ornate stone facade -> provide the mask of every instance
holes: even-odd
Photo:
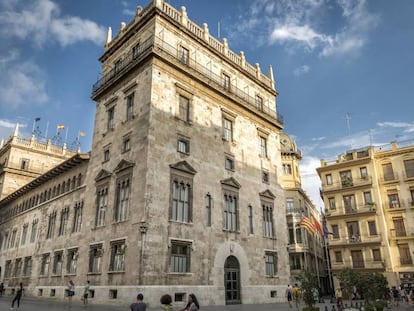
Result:
[[[113,40],[109,31],[104,53],[101,57],[103,78],[94,85],[92,97],[97,103],[91,156],[77,155],[67,161],[77,163],[72,167],[62,164],[56,167],[62,174],[40,186],[37,182],[28,188],[28,196],[44,187],[53,189],[60,179],[86,174],[80,185],[48,200],[0,222],[1,235],[16,227],[16,236],[23,234],[23,224],[37,217],[41,225],[33,245],[22,247],[3,238],[0,256],[5,268],[2,278],[9,286],[23,280],[31,293],[37,295],[63,297],[65,286],[70,277],[78,285],[90,279],[93,296],[101,301],[118,303],[131,300],[138,291],[143,292],[150,305],[158,305],[160,295],[170,293],[176,305],[182,305],[189,292],[194,292],[202,304],[266,303],[284,300],[284,290],[290,279],[284,191],[280,185],[281,159],[279,136],[283,126],[281,117],[276,110],[276,93],[271,67],[267,78],[257,64],[253,66],[247,63],[242,52],[238,55],[230,50],[226,40],[220,42],[209,35],[207,25],[197,26],[187,18],[185,7],[178,11],[163,1],[155,0],[144,9],[138,7],[136,16],[128,25],[122,24],[119,32]],[[9,274],[27,257],[36,258],[29,276],[23,278],[22,274]],[[8,196],[0,202],[0,210],[6,213],[24,199],[23,195]],[[82,206],[81,227],[74,232],[76,210]],[[61,229],[62,221],[73,224],[70,232]],[[51,229],[54,216],[56,227]]]

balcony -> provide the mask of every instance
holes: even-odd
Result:
[[[408,233],[405,229],[397,229],[393,228],[395,229],[390,229],[390,239],[393,240],[407,240],[414,239],[414,232],[412,232]]]
[[[321,190],[322,192],[326,192],[342,190],[351,188],[356,187],[371,186],[372,184],[372,176],[367,175],[367,176],[356,178],[350,178],[344,179],[340,181],[334,182],[332,184],[328,184],[324,183],[322,186]]]
[[[331,262],[331,266],[333,271],[337,271],[342,270],[347,267],[350,267],[354,269],[361,269],[373,271],[384,271],[386,265],[385,261],[375,261],[372,259],[367,259],[365,260],[361,260],[355,261],[349,260],[345,260],[341,262],[337,262],[333,261]]]
[[[346,247],[354,245],[372,245],[381,244],[382,242],[382,237],[379,235],[370,236],[354,235],[350,235],[352,236],[348,236],[337,238],[330,238],[329,241],[329,247],[332,248],[339,248]]]
[[[167,59],[172,60],[175,64],[184,68],[196,78],[203,80],[206,84],[211,85],[220,90],[226,93],[256,112],[262,113],[271,117],[283,126],[283,116],[275,112],[274,103],[271,103],[258,105],[255,97],[251,96],[243,90],[234,85],[223,85],[223,77],[212,72],[211,66],[207,67],[203,64],[199,63],[196,59],[190,56],[184,60],[179,57],[180,54],[177,47],[172,46],[161,38],[154,36],[143,42],[139,46],[139,50],[134,53],[132,51],[126,55],[124,59],[114,68],[105,74],[93,85],[92,94],[92,98],[96,98],[102,91],[114,83],[127,73],[151,53],[161,55]],[[251,79],[257,79],[253,75]]]
[[[409,257],[400,257],[400,264],[401,266],[408,265],[412,265],[413,263],[412,257],[411,256]]]
[[[355,216],[365,216],[368,214],[375,214],[376,212],[376,207],[375,203],[370,203],[372,204],[365,204],[357,206],[351,207],[345,207],[339,206],[334,210],[327,210],[326,215],[327,219],[331,219],[340,218],[346,216],[350,217]]]

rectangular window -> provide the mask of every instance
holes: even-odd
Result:
[[[265,137],[261,136],[259,137],[260,145],[260,155],[263,157],[267,157],[267,139]]]
[[[357,210],[356,206],[355,197],[354,195],[345,195],[344,194],[343,199],[345,210],[346,213],[352,213],[356,211]]]
[[[293,244],[297,243],[295,241],[295,236],[293,227],[290,226],[288,229],[289,244],[293,245]]]
[[[393,168],[391,163],[385,163],[387,164],[382,164],[383,175],[384,181],[390,181],[395,179],[394,176]]]
[[[341,263],[343,262],[342,253],[341,251],[335,251],[334,256],[335,254],[335,262],[337,263]]]
[[[181,95],[179,95],[179,119],[184,120],[182,121],[189,122],[190,120],[190,100],[187,98]]]
[[[275,276],[277,273],[277,253],[270,252],[266,252],[265,255],[265,270],[266,276]]]
[[[407,236],[404,221],[404,219],[400,217],[396,218],[391,219],[393,220],[395,236],[398,237],[403,237]]]
[[[291,269],[294,270],[302,270],[301,259],[301,255],[299,254],[291,254]]]
[[[406,178],[413,178],[414,176],[414,159],[409,159],[411,160],[404,160],[404,166],[405,170]]]
[[[181,46],[179,48],[179,57],[180,61],[184,64],[189,64],[189,50]]]
[[[49,271],[50,261],[50,254],[48,253],[49,254],[44,254],[42,255],[41,266],[41,270],[40,274],[44,276],[47,275],[48,275]]]
[[[34,219],[36,220],[33,220],[31,230],[30,243],[34,243],[36,239],[37,233],[38,219]]]
[[[262,182],[268,184],[269,184],[269,172],[264,170],[262,172]]]
[[[128,121],[133,119],[134,115],[134,93],[133,93],[129,95],[128,94],[126,101],[126,120]]]
[[[273,204],[269,203],[262,203],[263,219],[263,225],[264,237],[273,237],[274,232],[273,227]]]
[[[59,251],[54,253],[54,259],[53,270],[53,274],[58,275],[59,275],[62,273],[63,261],[63,251]]]
[[[110,271],[122,272],[125,271],[125,255],[126,247],[125,240],[121,241],[112,242],[111,245],[111,256],[110,267]]]
[[[67,255],[67,263],[66,270],[68,274],[76,274],[77,268],[78,249],[69,249]]]
[[[114,119],[115,107],[113,107],[107,110],[107,130],[109,131],[114,129]]]
[[[105,224],[105,216],[107,207],[108,197],[108,188],[106,187],[102,187],[104,188],[99,189],[97,193],[97,201],[96,199],[97,204],[96,221],[96,225],[97,227],[106,225]]]
[[[248,208],[248,225],[249,223],[248,232],[249,234],[253,234],[254,233],[253,226],[253,209],[251,205],[249,205]]]
[[[359,226],[357,221],[346,222],[348,233],[348,237],[350,242],[360,242],[360,237]]]
[[[351,250],[351,255],[353,266],[353,268],[365,268],[364,261],[363,255],[361,250]]]
[[[335,199],[334,197],[330,197],[329,199],[328,197],[329,205],[329,209],[332,210],[336,210],[336,204]]]
[[[23,158],[22,160],[21,158],[21,170],[28,170],[29,164],[29,159],[27,159]]]
[[[398,248],[400,257],[400,264],[403,265],[412,265],[413,263],[411,254],[410,249],[408,244],[398,244]]]
[[[189,154],[190,148],[190,142],[188,140],[181,138],[179,138],[177,142],[177,151],[181,153],[188,154]]]
[[[364,201],[366,205],[372,205],[373,202],[372,201],[371,192],[369,191],[367,191],[363,193],[364,197]]]
[[[222,85],[224,89],[229,90],[230,90],[230,76],[224,73],[222,75]]]
[[[283,170],[283,174],[286,175],[291,175],[292,173],[291,165],[289,164],[283,164],[282,166]]]
[[[212,198],[210,194],[208,193],[205,198],[206,217],[206,226],[210,227],[212,223],[212,218],[211,220],[212,214]]]
[[[232,141],[233,139],[233,122],[230,120],[226,118],[223,118],[223,140],[228,141]]]
[[[46,238],[48,239],[52,238],[55,230],[56,215],[56,211],[53,211],[48,217],[48,225],[47,234]]]
[[[122,147],[122,152],[125,152],[130,151],[131,147],[130,141],[130,137],[125,137],[123,138]]]
[[[60,223],[58,236],[62,236],[66,234],[67,224],[69,216],[69,208],[65,207],[61,212],[61,218]]]
[[[289,197],[287,198],[286,199],[286,203],[287,213],[290,214],[295,212],[294,203],[294,198]]]
[[[375,221],[368,221],[368,231],[370,236],[376,236],[377,234],[376,224]]]
[[[138,42],[132,49],[132,53],[133,59],[135,59],[139,56],[140,48],[139,50],[140,45]]]
[[[110,160],[110,151],[109,149],[105,149],[103,155],[103,161],[106,162]]]
[[[331,185],[333,184],[332,175],[330,174],[326,174],[326,183],[327,185]]]
[[[343,187],[348,187],[353,186],[353,183],[352,174],[350,170],[346,170],[348,171],[344,171],[340,172],[340,175],[341,183]]]
[[[80,232],[82,224],[83,203],[84,202],[77,202],[74,207],[74,214],[72,230],[73,234],[75,232]]]
[[[263,98],[261,96],[257,95],[256,96],[256,104],[257,108],[259,111],[263,111]]]
[[[101,271],[102,256],[103,252],[102,244],[98,244],[96,245],[90,246],[89,255],[89,272],[92,273],[100,273]]]
[[[131,183],[130,182],[130,178],[129,176],[121,179],[117,181],[116,196],[115,216],[114,218],[116,222],[119,222],[124,221],[128,219],[130,200],[131,189],[130,188]]]
[[[23,272],[23,276],[28,277],[32,276],[31,275],[32,270],[32,266],[33,262],[32,261],[32,257],[25,257],[24,262]]]
[[[339,239],[340,238],[339,234],[339,230],[338,225],[332,225],[332,230],[333,238]]]
[[[367,179],[368,176],[367,169],[366,167],[360,167],[360,173],[361,179]]]
[[[300,228],[296,228],[296,243],[301,244],[302,242],[302,228],[298,227]]]
[[[13,229],[11,237],[10,245],[9,248],[13,248],[17,245],[14,244],[16,244],[17,232],[17,228],[16,228],[14,229]]]
[[[400,206],[399,197],[397,193],[390,193],[392,194],[388,194],[389,208],[399,208]]]
[[[226,155],[225,158],[225,169],[233,171],[235,170],[234,159],[233,157]]]
[[[190,272],[191,250],[191,243],[182,241],[171,241],[170,267],[170,272],[182,273],[186,273]]]
[[[191,185],[182,180],[183,181],[174,180],[172,184],[172,220],[183,222],[190,222],[190,211],[191,205],[190,201]]]
[[[373,262],[374,261],[379,262],[377,261],[382,261],[381,254],[381,253],[380,249],[372,249]]]
[[[22,258],[17,258],[19,259],[16,259],[15,263],[13,276],[15,277],[19,277],[21,273],[22,269]]]
[[[237,197],[233,194],[225,193],[224,196],[224,229],[230,231],[237,231],[238,229],[238,202]]]

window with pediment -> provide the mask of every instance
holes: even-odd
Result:
[[[234,231],[234,232],[239,230],[239,190],[241,186],[234,178],[229,178],[221,181],[222,186],[223,198],[223,229],[229,231]]]

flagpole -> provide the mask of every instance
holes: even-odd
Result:
[[[313,239],[314,252],[316,267],[316,269],[318,281],[319,288],[320,286],[320,276],[319,269],[318,258],[316,250],[316,237],[314,234]]]
[[[65,141],[65,145],[67,143],[68,129],[70,127],[66,127]]]
[[[35,124],[36,122],[34,118],[33,123],[32,130],[32,134],[34,134]]]
[[[330,288],[330,292],[332,296],[333,294],[333,287],[331,274],[330,263],[329,254],[327,246],[327,239],[325,235],[324,234],[323,240],[324,238],[324,244],[325,256],[327,263],[328,276]]]
[[[47,141],[47,137],[49,124],[49,121],[47,121],[45,135],[46,142]]]

